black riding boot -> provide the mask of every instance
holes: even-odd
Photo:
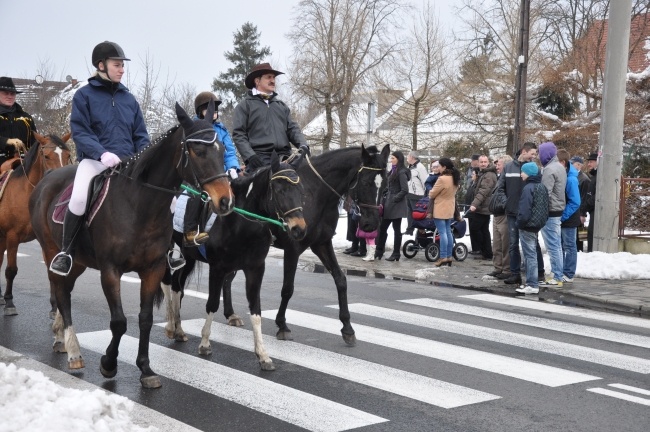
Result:
[[[68,275],[72,266],[72,259],[71,252],[73,248],[75,238],[84,220],[84,215],[78,216],[73,213],[68,208],[64,218],[62,247],[61,251],[54,257],[50,265],[49,270],[57,274],[64,276]]]
[[[207,242],[209,238],[208,233],[199,231],[199,221],[202,205],[202,201],[196,197],[190,197],[187,201],[185,209],[184,222],[184,240],[183,245],[187,247],[194,247]]]

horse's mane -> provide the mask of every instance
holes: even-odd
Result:
[[[360,147],[356,146],[353,147],[348,147],[340,149],[331,150],[313,158],[325,162],[329,161],[335,158],[339,159],[340,155],[346,155],[347,157],[356,156],[361,154]],[[366,147],[366,151],[373,157],[380,155],[380,151],[375,145]]]
[[[180,127],[180,125],[175,125],[160,136],[155,140],[145,147],[138,153],[133,156],[122,163],[121,173],[124,175],[133,179],[137,179],[146,173],[146,169],[150,164],[153,159],[157,157],[155,150],[160,144],[169,139],[175,134]]]
[[[21,177],[27,175],[34,163],[38,157],[38,153],[42,144],[38,142],[36,144],[32,145],[26,154],[24,159],[20,166],[16,169],[12,175],[15,177]],[[62,149],[70,151],[69,147],[63,142],[61,138],[52,134],[46,136],[49,138],[49,143],[53,144]]]

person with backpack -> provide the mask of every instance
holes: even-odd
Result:
[[[524,294],[537,294],[539,290],[538,268],[536,246],[538,233],[545,225],[548,219],[549,197],[547,189],[541,182],[541,177],[537,164],[533,162],[527,162],[521,166],[521,177],[524,182],[524,186],[521,193],[516,221],[526,268],[526,279],[525,284],[516,289],[516,292]]]

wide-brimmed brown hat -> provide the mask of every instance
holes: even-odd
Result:
[[[271,73],[277,76],[284,73],[273,69],[269,63],[263,63],[257,65],[253,67],[245,79],[245,84],[248,89],[251,89],[255,87],[255,81],[254,83],[255,78],[259,77],[268,73]]]
[[[17,90],[11,77],[0,77],[0,90],[17,93],[21,93],[23,92]]]

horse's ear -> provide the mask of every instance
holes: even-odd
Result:
[[[388,163],[388,159],[390,154],[390,146],[387,144],[382,148],[381,155],[384,162],[384,163]]]
[[[45,144],[47,143],[46,137],[37,133],[38,132],[34,132],[34,136],[39,143],[44,145]]]
[[[209,121],[212,122],[214,117],[215,107],[214,100],[210,98],[205,116],[204,118]]]
[[[280,170],[280,161],[279,157],[275,151],[273,151],[271,155],[271,172],[274,173]]]
[[[185,110],[184,110],[177,101],[175,107],[177,117],[182,127],[187,130],[188,129],[192,127],[194,123],[193,123],[192,119],[188,116]]]
[[[64,143],[68,143],[66,142],[70,139],[71,135],[71,132],[69,132],[62,137],[62,142]]]

